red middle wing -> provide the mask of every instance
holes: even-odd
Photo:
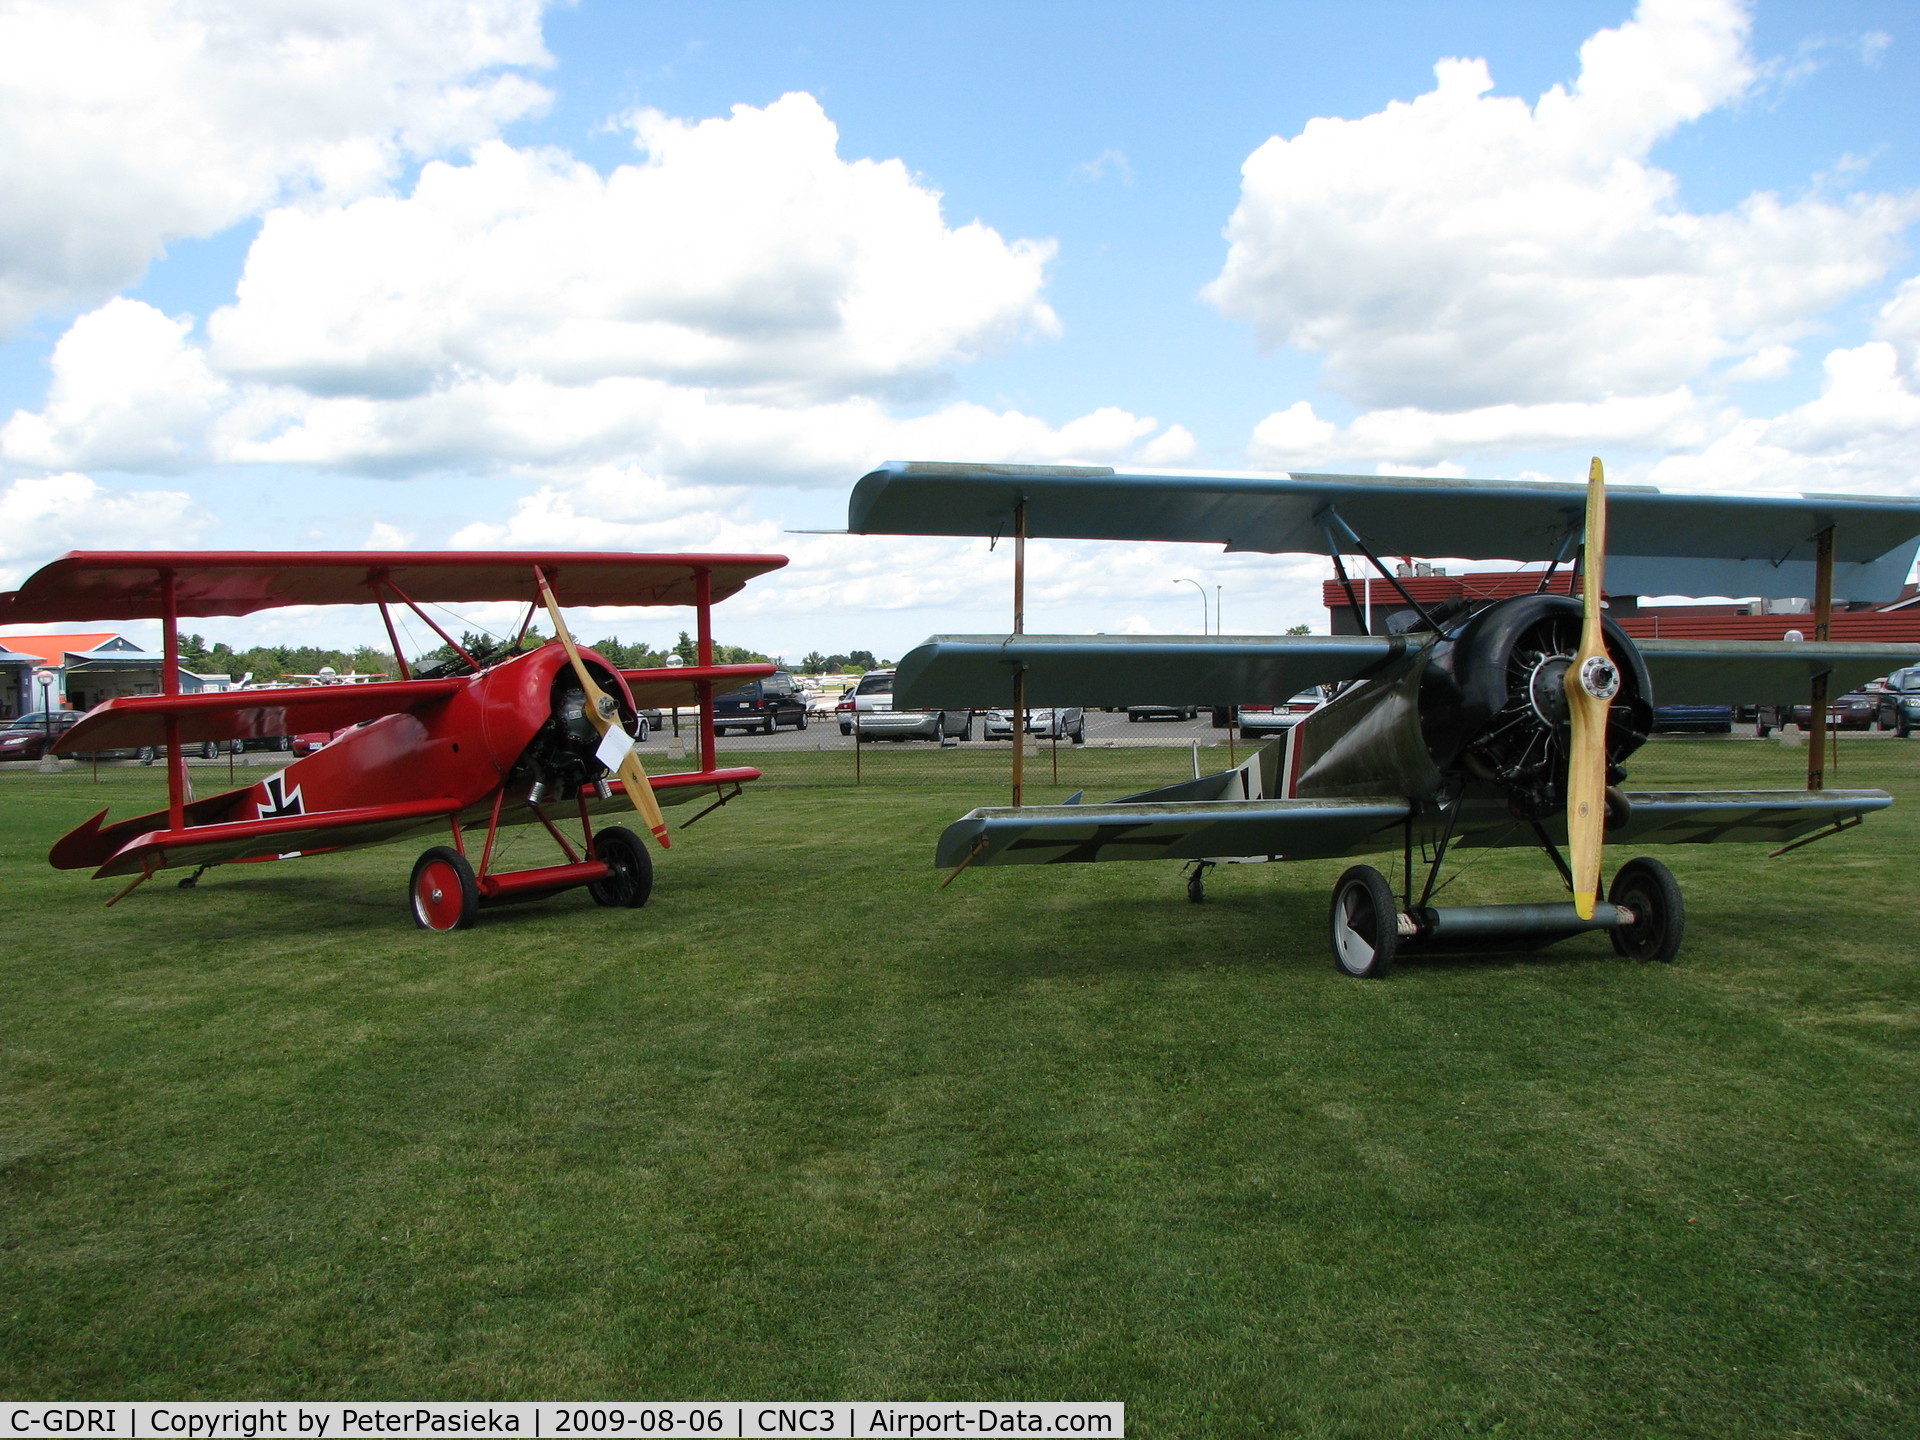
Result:
[[[717,692],[776,673],[776,667],[767,663],[676,667],[620,671],[636,704],[642,707],[679,706],[696,706],[700,699],[698,682],[712,681]]]
[[[468,678],[452,678],[355,685],[293,687],[175,696],[137,696],[112,699],[91,712],[54,744],[54,750],[64,753],[168,744],[166,721],[171,716],[179,721],[179,739],[184,745],[239,738],[267,738],[315,731],[340,729],[386,715],[419,710],[467,688]]]

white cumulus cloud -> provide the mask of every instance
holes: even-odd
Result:
[[[1302,401],[1259,422],[1248,450],[1256,463],[1283,469],[1305,469],[1346,461],[1377,463],[1384,469],[1403,474],[1457,455],[1590,446],[1640,450],[1700,446],[1724,430],[1736,414],[1702,402],[1685,386],[1663,394],[1590,403],[1502,404],[1455,412],[1436,412],[1411,407],[1365,412],[1344,428],[1317,416],[1310,402]]]
[[[214,233],[292,194],[345,198],[381,189],[406,160],[473,144],[544,104],[548,94],[520,71],[549,63],[539,32],[542,0],[326,0],[16,0],[0,8],[0,271],[0,337],[41,308],[94,302],[136,280],[171,240]]]
[[[106,489],[84,474],[70,472],[47,476],[19,478],[0,488],[0,588],[13,588],[41,563],[69,549],[155,548],[193,543],[211,521],[186,494],[174,491]]]
[[[696,123],[646,113],[632,120],[646,157],[604,175],[560,152],[486,143],[467,162],[427,164],[410,194],[277,209],[264,220],[233,303],[212,314],[203,346],[186,322],[122,299],[79,319],[60,344],[47,405],[8,422],[4,453],[19,463],[58,469],[98,463],[163,468],[187,452],[223,464],[291,464],[402,476],[453,470],[613,464],[695,483],[838,484],[880,458],[927,455],[1116,460],[1145,442],[1163,463],[1193,452],[1191,434],[1109,406],[1060,425],[964,402],[927,406],[955,364],[1019,336],[1054,333],[1058,323],[1043,296],[1051,241],[1004,238],[982,223],[947,224],[939,197],[896,160],[842,159],[834,125],[809,95]]]
[[[1229,257],[1206,295],[1227,315],[1251,321],[1264,341],[1324,354],[1332,381],[1363,404],[1389,409],[1465,410],[1668,394],[1721,362],[1755,358],[1758,379],[1823,310],[1883,276],[1916,209],[1913,197],[1858,193],[1840,199],[1755,193],[1724,213],[1695,213],[1682,205],[1674,176],[1649,161],[1650,147],[1683,125],[1748,93],[1760,73],[1747,52],[1748,14],[1735,0],[1643,0],[1631,21],[1587,39],[1573,86],[1555,86],[1533,103],[1496,94],[1484,60],[1440,61],[1434,90],[1359,119],[1314,118],[1293,138],[1272,137],[1244,162],[1242,198],[1228,225]]]
[[[389,398],[432,393],[472,376],[507,382],[524,376],[571,387],[622,376],[809,400],[924,386],[945,366],[1028,332],[1051,333],[1058,323],[1040,295],[1052,242],[1004,239],[982,223],[946,224],[938,196],[896,160],[841,159],[836,128],[811,96],[793,93],[763,108],[735,106],[730,116],[691,123],[646,112],[633,120],[645,158],[604,175],[561,152],[485,144],[468,164],[431,163],[406,198],[374,197],[334,209],[292,208],[270,214],[250,254],[235,302],[210,320],[213,359],[227,373],[294,385],[310,393]]]
[[[208,369],[203,353],[188,341],[191,320],[171,318],[143,302],[118,297],[76,321],[56,345],[51,361],[52,377],[46,404],[41,412],[17,412],[0,430],[0,456],[19,464],[51,469],[69,466],[135,470],[164,470],[176,467],[196,444],[230,388]]]

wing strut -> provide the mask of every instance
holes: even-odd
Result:
[[[175,698],[180,694],[179,675],[178,599],[175,571],[163,568],[160,573],[163,636],[162,695]],[[178,715],[170,714],[164,719],[165,743],[167,748],[168,802],[169,829],[177,831],[185,828],[184,812],[186,783],[184,754],[181,747]]]
[[[1824,672],[1811,680],[1807,790],[1814,791],[1824,790],[1828,719],[1827,711],[1829,676]],[[1831,639],[1831,625],[1835,526],[1829,525],[1820,532],[1816,541],[1816,586],[1814,614],[1814,638],[1817,644]]]
[[[1318,516],[1331,551],[1337,547],[1330,527],[1335,524],[1402,598],[1421,618],[1429,630],[1439,633],[1439,627],[1430,614],[1344,519],[1333,505],[1328,504]]]
[[[411,680],[411,672],[385,597],[380,593],[380,584],[385,575],[383,571],[379,577],[369,577],[369,584],[375,596],[381,616],[392,646],[400,676],[403,681]]]
[[[1014,724],[1011,780],[1011,805],[1017,809],[1023,805],[1025,739],[1028,721],[1025,666],[1021,666],[1014,674]],[[1015,554],[1013,590],[1013,630],[1016,635],[1024,633],[1025,560],[1027,528],[1026,501],[1024,497],[1015,506]]]
[[[696,603],[696,663],[704,669],[713,666],[713,644],[711,618],[711,577],[708,569],[700,568],[695,573]],[[699,737],[703,770],[710,773],[717,769],[717,744],[715,722],[713,681],[708,677],[696,682],[699,699],[700,729]]]
[[[395,583],[387,573],[383,572],[379,577],[370,581],[377,597],[381,584],[391,590],[426,624],[435,632],[452,651],[465,661],[476,675],[484,669],[467,650],[456,641]]]

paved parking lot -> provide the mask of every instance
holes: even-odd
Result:
[[[1196,721],[1153,721],[1129,722],[1125,714],[1095,710],[1086,712],[1087,744],[1189,746],[1196,741],[1203,745],[1226,744],[1228,731],[1212,727],[1205,711]],[[718,738],[719,752],[785,750],[852,749],[855,738],[841,735],[837,720],[812,718],[806,731],[783,729],[772,736],[757,733],[724,735]],[[650,738],[642,754],[669,753],[673,739],[670,724]],[[682,747],[695,744],[695,724],[692,712],[682,712]],[[933,741],[869,741],[886,747],[913,746],[936,747]],[[963,747],[1010,749],[1009,740],[987,742],[977,738]],[[983,727],[976,717],[973,734],[978,738]]]

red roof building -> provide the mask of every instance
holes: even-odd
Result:
[[[1643,606],[1639,595],[1607,596],[1609,613],[1628,634],[1639,638],[1781,640],[1792,630],[1811,640],[1813,619],[1806,601],[1752,602]],[[1836,641],[1920,643],[1920,593],[1910,583],[1897,601],[1883,603],[1853,602],[1835,607],[1829,637]],[[1421,574],[1398,577],[1410,595],[1427,607],[1460,600],[1497,600],[1538,590],[1542,571],[1513,571]],[[1375,574],[1368,585],[1359,574],[1352,579],[1364,613],[1370,598],[1373,633],[1385,633],[1392,616],[1413,613],[1394,587]],[[1323,602],[1329,610],[1332,634],[1363,634],[1363,618],[1354,614],[1345,591],[1336,579],[1323,584]],[[1575,578],[1570,569],[1557,571],[1548,587],[1551,593],[1574,594]]]

